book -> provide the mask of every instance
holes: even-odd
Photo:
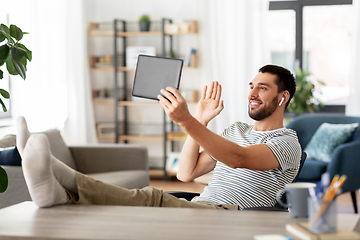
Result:
[[[286,224],[286,230],[291,233],[303,240],[332,240],[339,239],[343,240],[352,239],[360,239],[360,237],[359,233],[351,231],[347,229],[338,226],[337,228],[337,232],[333,233],[313,233],[309,230],[307,221],[303,223],[298,223]]]

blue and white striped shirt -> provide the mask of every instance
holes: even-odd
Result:
[[[272,170],[265,171],[253,170],[242,168],[232,168],[221,162],[217,161],[212,178],[204,189],[203,193],[192,201],[202,201],[223,204],[236,204],[242,209],[244,208],[266,206],[274,206],[276,202],[276,193],[281,189],[283,189],[285,184],[291,183],[297,174],[301,157],[301,148],[295,131],[290,129],[282,128],[270,131],[259,131],[253,130],[253,126],[245,123],[236,122],[222,132],[221,136],[229,140],[234,142],[243,147],[260,144],[264,144],[269,147],[279,162],[280,167]]]

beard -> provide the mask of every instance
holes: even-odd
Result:
[[[273,112],[277,109],[278,105],[278,100],[276,96],[272,101],[269,106],[263,109],[260,109],[256,112],[255,113],[251,112],[251,107],[250,103],[249,105],[248,113],[250,117],[251,118],[254,120],[259,121],[264,119],[268,117],[273,114]]]

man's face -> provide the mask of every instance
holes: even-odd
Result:
[[[250,91],[248,96],[249,106],[248,112],[250,117],[255,120],[258,121],[262,120],[268,117],[274,113],[277,108],[279,103],[278,96],[278,88],[275,82],[277,76],[269,73],[258,73],[253,80],[249,83]]]

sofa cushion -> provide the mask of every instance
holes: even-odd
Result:
[[[61,135],[59,130],[53,129],[42,132],[47,136],[50,144],[50,149],[53,156],[60,160],[70,167],[74,169],[76,169],[76,165],[74,160],[68,147],[65,143]],[[1,139],[0,140],[0,149],[2,148],[6,148],[17,145],[16,144],[16,136],[14,135],[8,135]]]
[[[1,149],[5,149],[10,147],[14,147],[16,144],[16,139],[15,135],[8,135],[6,136],[1,139],[0,140],[0,147]]]
[[[299,175],[298,181],[309,181],[316,182],[321,180],[321,175],[326,171],[328,163],[311,159],[307,159],[304,164],[302,169]]]
[[[127,170],[125,171],[117,171],[100,173],[86,174],[89,176],[95,179],[100,181],[129,189],[145,187],[149,185],[149,176],[148,171],[144,170]]]
[[[76,169],[76,165],[74,160],[68,147],[65,143],[61,135],[59,130],[55,129],[51,129],[43,132],[47,137],[49,141],[50,145],[50,149],[53,156],[60,160],[70,167],[74,169]]]
[[[358,123],[348,124],[331,124],[325,122],[325,123],[321,124],[312,137],[310,141],[304,150],[307,154],[309,159],[315,159],[321,161],[327,162],[327,163],[331,161],[333,150],[339,145],[345,143],[356,129],[358,127]]]

